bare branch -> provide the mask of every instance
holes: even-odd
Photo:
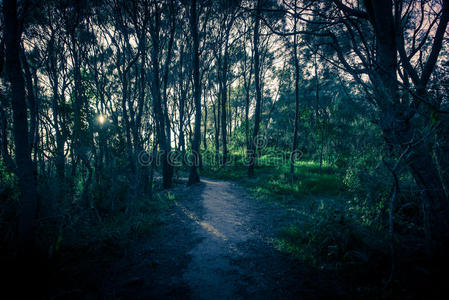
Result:
[[[338,8],[346,14],[350,16],[359,17],[359,18],[368,19],[369,17],[367,13],[361,10],[356,9],[348,7],[339,0],[332,0],[332,1],[337,7]]]

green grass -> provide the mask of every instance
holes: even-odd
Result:
[[[228,180],[237,180],[244,184],[251,192],[255,198],[266,200],[271,200],[284,203],[317,196],[339,196],[347,192],[340,175],[335,167],[325,164],[320,167],[319,163],[311,161],[300,161],[295,163],[295,171],[293,175],[289,174],[289,165],[272,163],[277,159],[263,156],[256,162],[255,175],[253,178],[248,178],[248,168],[243,164],[241,160],[236,160],[234,164],[230,166],[216,167],[206,167],[200,174],[204,176]]]
[[[365,202],[356,200],[351,192],[343,181],[344,175],[338,168],[325,163],[321,165],[313,161],[297,161],[295,165],[294,174],[290,174],[290,165],[279,163],[275,158],[262,156],[256,164],[255,176],[250,179],[247,175],[247,167],[243,165],[241,158],[236,159],[233,165],[222,167],[205,167],[201,175],[221,179],[238,181],[248,189],[253,197],[262,201],[268,201],[294,211],[295,216],[290,215],[284,224],[278,230],[277,236],[272,239],[273,245],[279,250],[290,254],[305,262],[317,267],[336,270],[348,265],[362,263],[373,251],[377,253],[386,243],[386,237],[382,232],[379,227],[375,228],[373,220],[375,213]]]

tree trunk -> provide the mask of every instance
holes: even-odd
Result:
[[[126,139],[126,144],[128,155],[129,162],[127,163],[131,164],[131,167],[133,171],[134,169],[134,164],[132,163],[133,159],[133,150],[131,134],[131,127],[128,115],[127,105],[128,101],[128,78],[127,74],[129,73],[125,69],[121,75],[122,87],[122,96],[121,100],[122,110],[122,120],[123,120]],[[119,64],[116,68],[120,68]]]
[[[32,153],[34,149],[35,153],[37,151],[36,147],[38,135],[37,133],[38,123],[38,116],[37,103],[35,97],[32,76],[28,62],[26,58],[25,51],[21,48],[21,60],[23,67],[25,78],[27,96],[30,114],[30,119],[29,140],[30,150]],[[37,168],[35,171],[37,172]]]
[[[207,117],[208,111],[207,106],[206,89],[204,92],[204,100],[203,104],[204,112],[204,116],[203,133],[203,146],[204,150],[207,150]]]
[[[197,167],[200,160],[200,154],[199,149],[201,137],[201,88],[200,84],[199,59],[199,45],[198,26],[197,7],[196,0],[192,0],[191,4],[190,15],[190,25],[193,42],[193,71],[194,89],[193,91],[194,95],[195,117],[195,121],[194,134],[192,142],[192,151],[193,159],[191,167],[189,176],[188,185],[191,185],[200,181],[200,179],[197,171]]]
[[[169,148],[166,137],[165,124],[165,120],[164,116],[160,86],[159,54],[160,50],[160,18],[158,6],[158,3],[155,3],[155,23],[150,25],[151,34],[153,43],[153,47],[151,53],[152,57],[153,77],[152,91],[153,99],[153,108],[155,116],[157,137],[159,146],[162,153],[161,157],[162,165],[163,187],[166,188],[170,188],[172,184],[172,180],[169,162],[168,163]]]
[[[168,44],[167,55],[164,66],[163,81],[163,89],[162,93],[163,97],[163,109],[165,124],[168,151],[171,151],[171,130],[169,114],[168,109],[168,97],[167,93],[169,76],[170,64],[173,51],[174,38],[175,34],[175,11],[174,2],[175,1],[171,0],[169,5],[170,15],[170,35]],[[174,169],[173,162],[168,163],[168,175],[171,179],[174,173]],[[170,159],[170,155],[166,158]]]
[[[396,78],[397,62],[397,48],[396,37],[391,0],[371,1],[367,7],[377,38],[376,53],[377,72],[371,74],[371,79],[375,87],[376,98],[380,107],[381,113],[380,125],[386,140],[391,148],[396,147],[404,150],[408,145],[413,144],[412,153],[408,160],[411,172],[418,186],[422,191],[425,205],[429,207],[429,229],[434,243],[433,248],[434,254],[442,254],[443,249],[449,243],[449,202],[444,193],[437,169],[431,155],[428,150],[430,144],[425,137],[422,141],[415,141],[418,131],[407,117],[407,107],[400,100]]]
[[[134,161],[136,161],[136,180],[137,188],[139,193],[143,191],[144,193],[148,191],[148,166],[139,165],[137,158],[144,149],[143,146],[143,141],[140,132],[142,121],[142,117],[145,101],[146,73],[146,69],[145,65],[146,61],[146,36],[144,33],[140,33],[139,36],[138,45],[140,56],[140,64],[139,68],[136,68],[136,82],[138,82],[139,92],[136,117],[133,126],[134,152]],[[144,29],[139,29],[143,32],[144,32]],[[144,27],[146,22],[144,22]]]
[[[221,80],[220,84],[221,106],[221,121],[222,137],[223,155],[222,160],[222,164],[225,165],[227,161],[228,152],[227,141],[227,133],[228,129],[227,124],[227,111],[228,111],[226,106],[228,102],[228,92],[227,83],[229,63],[229,37],[230,33],[234,20],[234,15],[232,15],[230,20],[228,24],[226,24],[225,43],[224,47],[223,62],[221,68]],[[232,113],[229,109],[229,112],[232,117]],[[228,123],[231,124],[231,122]]]
[[[55,131],[56,143],[56,154],[55,163],[57,176],[58,180],[58,185],[59,193],[62,197],[63,193],[63,187],[65,184],[65,161],[64,148],[65,140],[61,132],[60,123],[60,117],[58,83],[57,64],[57,60],[55,56],[54,50],[54,40],[52,37],[49,42],[48,49],[49,62],[48,69],[49,76],[52,89],[52,107],[54,127]]]
[[[215,159],[218,164],[219,161],[219,111],[217,111],[217,106],[219,106],[215,103],[219,100],[212,104],[214,121],[215,133],[214,137],[215,145]]]
[[[227,115],[226,117],[227,111],[226,107],[227,99],[227,94],[226,79],[221,79],[223,80],[220,84],[220,94],[221,102],[220,100],[221,108],[221,130],[222,142],[223,152],[222,159],[221,159],[223,166],[226,162],[227,158]],[[225,72],[226,71],[222,70],[222,77],[226,77]]]
[[[294,165],[295,153],[297,149],[298,145],[298,133],[299,111],[299,76],[300,74],[297,50],[297,36],[295,33],[294,38],[293,47],[294,47],[293,51],[293,55],[295,70],[295,107],[294,126],[293,139],[292,150],[290,160],[290,174],[294,174]],[[294,23],[294,29],[296,32],[297,24],[297,19],[295,15]],[[296,15],[296,0],[295,2],[295,13]]]
[[[16,173],[19,179],[19,183],[21,194],[20,198],[21,208],[19,220],[18,239],[18,249],[23,252],[32,251],[34,244],[35,223],[37,211],[37,195],[36,184],[33,172],[33,166],[31,158],[31,153],[28,141],[28,128],[24,81],[19,57],[21,33],[19,31],[19,26],[17,16],[17,5],[16,0],[5,0],[3,3],[3,12],[5,27],[6,49],[6,64],[7,76],[11,86],[11,92],[13,115],[13,120],[15,147],[15,156],[17,167]]]
[[[249,135],[249,116],[250,96],[250,86],[251,76],[251,72],[250,70],[249,76],[248,83],[246,83],[246,78],[244,79],[245,81],[245,128],[245,138],[247,150],[251,149],[250,148]]]
[[[184,49],[182,44],[180,51],[179,58],[179,87],[180,91],[179,104],[179,149],[182,154],[183,164],[185,161],[185,155],[186,151],[185,146],[184,120],[185,106],[187,87],[188,86],[184,87],[183,63],[184,53]]]
[[[250,177],[255,175],[254,174],[255,156],[258,150],[257,144],[257,140],[259,132],[260,122],[261,106],[262,98],[260,78],[260,68],[259,45],[259,34],[260,21],[259,17],[261,10],[261,5],[260,0],[258,0],[257,3],[254,31],[253,43],[254,51],[254,73],[256,93],[255,121],[254,122],[253,139],[250,143],[251,148],[249,155],[249,161],[248,174]]]
[[[74,64],[73,68],[74,76],[74,100],[73,104],[74,118],[73,139],[72,143],[75,151],[75,157],[81,154],[82,147],[81,138],[81,115],[82,101],[80,87],[81,89],[81,78],[79,57],[78,52],[75,35],[76,35],[75,28],[71,28],[71,34],[70,32],[71,42],[71,46],[72,56]]]

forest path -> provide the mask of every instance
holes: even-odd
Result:
[[[106,280],[103,288],[108,298],[133,299],[306,299],[337,298],[343,294],[339,292],[334,280],[326,280],[324,274],[306,267],[287,255],[280,252],[270,243],[276,232],[288,219],[288,211],[281,207],[268,203],[252,199],[241,186],[233,182],[203,179],[201,183],[191,187],[176,188],[178,198],[167,216],[167,222],[158,233],[143,244],[136,253],[120,262],[113,269],[112,277]]]

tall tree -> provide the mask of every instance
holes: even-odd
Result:
[[[310,23],[311,30],[302,33],[310,34],[329,39],[325,44],[333,48],[342,66],[358,83],[364,87],[368,97],[374,102],[379,111],[379,124],[388,147],[392,153],[408,151],[407,162],[410,172],[418,186],[422,191],[428,233],[432,236],[435,251],[442,251],[442,244],[449,244],[449,203],[443,191],[443,183],[429,149],[433,148],[432,133],[429,129],[433,127],[432,123],[439,118],[439,104],[429,100],[427,88],[430,78],[440,54],[449,19],[449,1],[443,0],[440,5],[436,5],[437,12],[426,27],[423,22],[426,18],[421,18],[406,46],[405,38],[408,34],[408,27],[415,18],[411,18],[413,8],[420,8],[424,16],[426,1],[394,1],[389,0],[365,1],[363,6],[359,6],[355,3],[346,4],[339,0],[332,0],[333,5],[327,6],[332,11],[322,15],[319,4],[312,13],[318,18]],[[366,74],[370,82],[370,87],[361,79],[361,74]],[[349,40],[352,46],[342,43]],[[336,28],[330,30],[329,24]],[[433,41],[429,40],[433,32]],[[348,51],[347,47],[351,47],[352,52]],[[417,67],[413,65],[417,60]],[[334,23],[338,19],[338,24]]]
[[[21,251],[30,251],[33,246],[37,208],[37,194],[35,177],[33,174],[33,164],[31,158],[31,151],[28,139],[29,132],[28,131],[27,110],[25,98],[25,88],[23,74],[20,61],[20,51],[21,29],[17,15],[17,4],[16,0],[5,0],[3,3],[3,13],[5,25],[6,53],[6,65],[7,77],[11,85],[11,92],[15,148],[16,171],[19,181],[21,195],[20,199],[21,205],[18,234],[18,246]]]
[[[298,57],[298,51],[297,34],[294,34],[293,41],[293,62],[295,70],[295,84],[294,88],[295,92],[295,103],[294,126],[293,135],[292,150],[290,160],[290,174],[294,174],[294,161],[298,144],[298,134],[299,112],[299,79],[300,73]],[[295,0],[294,7],[294,31],[298,30],[297,29],[297,4]]]
[[[154,22],[150,22],[150,32],[153,44],[151,53],[153,77],[152,84],[153,108],[155,116],[158,143],[162,152],[161,156],[163,176],[163,188],[169,188],[172,184],[172,177],[171,167],[169,163],[169,156],[170,146],[168,143],[166,135],[166,119],[164,111],[163,96],[162,98],[160,83],[160,41],[161,19],[159,3],[154,0],[153,7]]]
[[[422,188],[430,219],[429,224],[432,236],[437,245],[438,251],[444,249],[440,245],[449,243],[449,203],[444,195],[442,183],[431,155],[427,150],[430,145],[430,141],[425,136],[417,139],[419,125],[409,120],[419,111],[414,106],[426,98],[426,87],[442,47],[442,42],[449,19],[449,1],[443,1],[441,9],[441,15],[429,56],[423,68],[421,76],[417,78],[416,72],[411,67],[411,57],[404,55],[403,43],[404,29],[401,24],[401,10],[397,9],[395,15],[392,0],[366,1],[366,12],[360,11],[356,13],[339,2],[335,1],[340,10],[346,10],[349,15],[359,14],[359,18],[366,16],[373,27],[376,38],[376,50],[375,65],[371,68],[370,78],[374,86],[374,94],[381,111],[380,125],[388,145],[400,148],[403,152],[408,147],[412,148],[408,161],[411,172],[418,186]],[[401,95],[397,79],[398,65],[398,50],[401,54],[401,61],[404,66],[404,70],[414,81],[416,92],[413,96],[415,102],[410,107]],[[428,117],[429,111],[425,107],[424,112],[424,120]]]
[[[219,96],[221,107],[221,129],[223,153],[222,160],[222,164],[226,164],[228,153],[228,146],[227,137],[228,133],[227,126],[227,114],[228,94],[229,60],[229,42],[231,30],[235,20],[236,8],[232,6],[228,7],[229,3],[224,1],[220,7],[224,12],[221,23],[220,35],[224,35],[221,39],[220,47],[217,62],[217,68],[219,83]],[[229,112],[229,113],[231,117],[231,112]]]
[[[193,96],[195,112],[195,119],[194,132],[192,142],[192,151],[193,159],[191,163],[188,185],[191,185],[200,181],[197,169],[200,159],[200,154],[201,128],[201,86],[200,79],[199,42],[198,25],[197,4],[197,0],[192,0],[191,2],[189,19],[190,23],[190,28],[192,36],[193,73]]]
[[[256,103],[254,115],[254,122],[253,137],[251,142],[250,140],[251,149],[250,147],[249,159],[248,176],[254,176],[255,157],[258,150],[257,147],[258,143],[257,139],[259,134],[261,109],[262,96],[260,74],[260,59],[259,48],[260,22],[261,4],[261,0],[257,0],[256,8],[254,17],[255,21],[253,37],[254,65],[254,75],[256,95]]]

